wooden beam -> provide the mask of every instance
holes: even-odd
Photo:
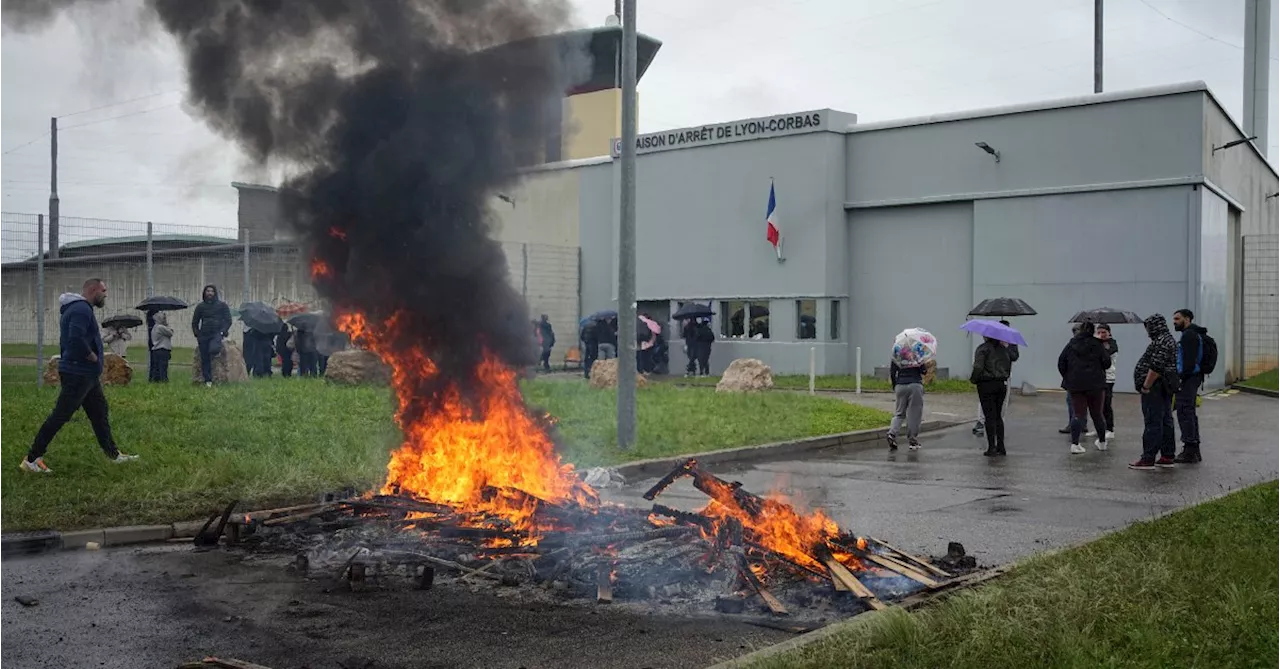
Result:
[[[778,616],[789,615],[789,611],[776,597],[769,592],[751,569],[745,554],[739,551],[737,555],[739,572],[743,578],[762,599],[773,615]]]
[[[829,557],[824,560],[825,566],[830,570],[833,579],[841,581],[852,593],[864,601],[872,608],[878,610],[886,608],[885,604],[876,597],[874,593],[858,580],[846,567],[833,557]]]
[[[912,554],[906,552],[878,539],[871,537],[864,537],[869,541],[898,554],[908,562],[913,563],[924,569],[941,577],[946,578],[952,578],[951,574],[937,567],[925,560]]]
[[[612,588],[612,565],[607,563],[602,563],[597,566],[597,602],[603,604],[612,603],[613,599]]]
[[[886,556],[877,555],[873,553],[864,553],[858,557],[872,562],[884,568],[916,581],[929,588],[938,587],[938,582],[930,578],[918,570],[902,562]]]

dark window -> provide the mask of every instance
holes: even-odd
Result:
[[[797,339],[804,340],[812,340],[817,338],[816,300],[808,299],[810,300],[796,300],[797,326]]]
[[[830,313],[829,317],[830,327],[830,340],[837,341],[840,339],[840,300],[832,300],[830,304]]]

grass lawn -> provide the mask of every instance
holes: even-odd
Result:
[[[836,391],[853,391],[857,390],[856,379],[853,375],[824,375],[815,377],[815,388],[819,390]],[[959,393],[974,392],[974,386],[965,379],[938,380],[926,387],[926,392],[947,393]],[[778,375],[774,377],[775,388],[783,389],[808,390],[809,379],[808,375]],[[864,376],[862,382],[862,390],[872,392],[887,392],[893,390],[888,379],[881,379],[870,376]],[[676,378],[676,383],[690,385],[708,385],[713,386],[719,381],[719,377]]]
[[[982,669],[994,667],[1274,667],[1277,662],[1277,558],[1277,484],[1271,481],[1151,522],[1142,523],[1073,550],[1032,560],[996,581],[912,613],[892,610],[825,641],[757,664],[759,668],[956,667]]]
[[[1280,380],[1278,377],[1280,370],[1272,369],[1272,370],[1260,373],[1246,380],[1241,382],[1241,385],[1268,390],[1277,391]]]
[[[6,343],[0,345],[0,358],[10,359],[17,358],[28,358],[35,360],[37,351],[35,344],[22,344]],[[146,341],[144,336],[140,341],[136,339],[132,341],[127,353],[138,358],[128,358],[136,369],[145,369],[146,363],[145,359]],[[189,366],[194,356],[194,349],[187,347],[174,347],[170,365],[185,365]],[[43,352],[46,360],[51,357],[59,354],[57,335],[55,330],[53,342],[45,344]],[[6,360],[6,363],[13,363],[13,360]]]
[[[319,380],[277,378],[209,389],[180,381],[163,386],[144,383],[108,389],[113,429],[123,450],[143,455],[139,462],[116,466],[102,457],[83,412],[62,430],[46,457],[54,475],[23,475],[17,470],[33,436],[54,402],[56,388],[36,389],[34,365],[0,366],[0,416],[4,425],[0,458],[5,473],[1,488],[4,530],[44,528],[69,529],[119,524],[141,524],[193,519],[237,498],[248,508],[304,500],[320,492],[351,486],[363,489],[382,481],[389,449],[398,443],[389,391],[382,388],[333,386]],[[625,454],[613,447],[614,393],[592,390],[573,380],[538,380],[525,384],[530,401],[559,417],[565,458],[584,467],[655,456],[690,453],[886,425],[889,414],[832,399],[786,394],[731,395],[667,386],[642,389],[639,395],[639,447]]]

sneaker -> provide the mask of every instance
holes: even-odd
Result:
[[[1097,434],[1096,430],[1090,430],[1086,432],[1085,432],[1083,436],[1086,437],[1095,437]]]
[[[1198,449],[1194,450],[1184,447],[1183,451],[1176,456],[1172,461],[1178,464],[1193,464],[1201,462],[1201,457]]]
[[[213,383],[211,382],[205,382],[205,387],[209,388],[213,387]]]
[[[1155,466],[1155,462],[1151,460],[1141,459],[1129,464],[1128,467],[1135,470],[1154,470]]]
[[[892,435],[887,435],[886,439],[888,443],[888,447],[890,451],[896,451],[898,447],[896,437]]]
[[[1105,441],[1108,442],[1112,441],[1115,437],[1115,433],[1111,430],[1107,430],[1105,433]]]
[[[30,461],[25,458],[20,465],[22,471],[36,473],[52,473],[52,471],[44,462],[42,457],[38,458],[34,461]]]
[[[1071,454],[1083,454],[1087,452],[1085,448],[1079,444],[1072,444],[1070,450]]]
[[[1175,467],[1175,460],[1166,456],[1162,456],[1156,460],[1154,464],[1156,467],[1165,468],[1171,468]]]
[[[921,446],[918,441],[910,440],[908,447],[910,451],[916,451],[920,450]]]
[[[117,456],[110,461],[119,464],[133,461],[138,460],[141,456],[134,454],[135,455],[126,454],[122,452],[118,452]]]
[[[1060,429],[1057,431],[1061,434],[1070,434],[1071,432],[1071,426],[1069,425]]]
[[[1109,446],[1107,441],[1103,440],[1095,440],[1094,444],[1095,448],[1099,451],[1107,451]]]

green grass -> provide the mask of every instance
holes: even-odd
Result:
[[[832,391],[855,391],[857,387],[856,377],[849,375],[824,375],[815,377],[815,388],[819,390]],[[938,380],[926,387],[926,392],[945,393],[965,393],[974,391],[973,385],[965,379]],[[809,379],[808,375],[776,375],[774,379],[775,388],[793,390],[808,390]],[[889,380],[864,375],[862,382],[862,390],[869,392],[887,392],[893,390]],[[677,384],[704,386],[713,386],[719,381],[719,377],[709,377],[681,378],[673,379]]]
[[[986,669],[994,667],[1274,667],[1277,663],[1277,558],[1277,484],[1271,481],[1160,519],[1139,524],[1082,547],[1030,561],[998,580],[913,613],[892,609],[827,640],[756,664],[759,669],[808,669],[876,667],[944,667]]]
[[[52,406],[57,389],[36,389],[34,365],[0,365],[3,396],[0,411],[4,426],[0,463],[6,471],[1,488],[4,530],[44,528],[68,529],[123,524],[144,524],[196,518],[236,498],[247,508],[307,500],[317,493],[346,487],[367,488],[383,480],[388,451],[398,443],[389,391],[382,388],[334,386],[318,380],[276,378],[208,389],[179,380],[167,385],[140,383],[107,389],[115,437],[124,451],[143,455],[139,462],[116,466],[103,458],[82,412],[58,434],[45,461],[56,471],[52,476],[21,475],[17,469],[34,434]],[[724,394],[668,386],[641,389],[639,396],[639,445],[627,454],[616,450],[613,432],[615,393],[591,390],[576,380],[536,380],[524,386],[530,402],[559,416],[564,457],[584,467],[663,455],[684,454],[885,425],[889,414],[832,399],[786,394]]]
[[[1280,378],[1277,377],[1280,370],[1272,369],[1261,373],[1241,382],[1241,385],[1268,390],[1277,391],[1280,384]]]
[[[0,345],[0,357],[5,359],[6,364],[13,364],[16,358],[26,358],[35,359],[37,352],[35,344],[7,343]],[[187,347],[174,347],[170,365],[190,365],[194,357],[194,349]],[[141,365],[145,368],[145,360],[141,357],[136,360],[134,356],[144,356],[146,349],[146,342],[145,337],[141,341],[133,340],[128,350],[129,360],[135,365]],[[43,351],[45,359],[60,354],[56,335],[54,341],[45,345]]]

